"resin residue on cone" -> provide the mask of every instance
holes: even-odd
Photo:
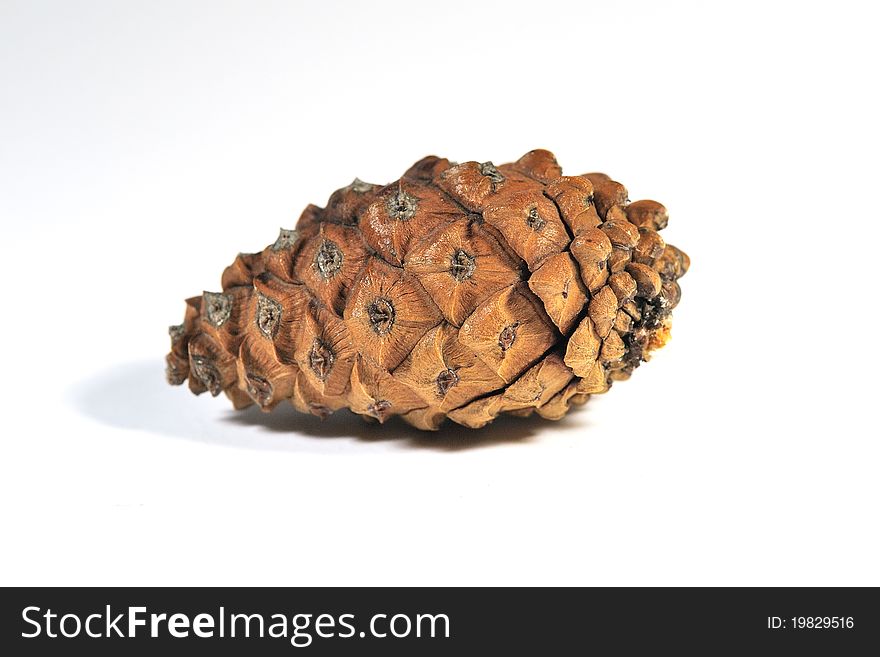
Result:
[[[324,417],[344,407],[378,423],[397,415],[418,429],[435,430],[446,419],[477,429],[503,414],[560,419],[574,406],[624,380],[670,337],[671,312],[682,296],[678,280],[689,268],[688,256],[659,236],[670,220],[665,207],[654,200],[629,201],[626,187],[602,173],[565,176],[551,152],[535,149],[513,163],[471,162],[456,164],[431,155],[419,161],[394,182],[383,186],[357,180],[333,193],[324,208],[309,204],[294,228],[281,228],[276,239],[261,252],[240,254],[221,276],[221,289],[188,299],[183,323],[170,327],[171,351],[166,358],[168,382],[178,385],[188,381],[192,393],[226,394],[238,409],[254,404],[267,411],[286,401],[302,412]]]

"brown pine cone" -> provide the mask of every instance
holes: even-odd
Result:
[[[189,298],[183,324],[171,327],[172,352],[167,356],[167,378],[175,386],[187,381],[194,394],[226,392],[237,409],[256,403],[265,411],[288,399],[298,410],[323,417],[342,407],[381,422],[396,414],[419,429],[435,430],[446,419],[478,429],[502,413],[559,419],[574,405],[622,380],[668,340],[671,314],[681,295],[677,279],[687,271],[689,258],[658,235],[669,219],[665,207],[652,200],[629,202],[624,186],[601,173],[565,177],[551,152],[535,149],[512,164],[454,163],[432,156],[419,161],[397,181],[383,187],[358,180],[332,194],[325,208],[308,205],[293,230],[282,229],[276,241],[259,253],[239,255],[222,275],[222,291]]]

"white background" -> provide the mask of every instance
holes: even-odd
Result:
[[[0,584],[310,584],[880,585],[877,428],[878,234],[877,22],[860,3],[668,3],[108,2],[1,2],[0,7],[0,216],[2,220],[2,462],[0,466]],[[163,382],[168,325],[181,320],[185,297],[218,287],[220,273],[239,251],[260,250],[310,202],[320,203],[355,177],[384,184],[429,152],[453,159],[506,162],[537,146],[553,150],[568,173],[603,170],[627,184],[631,198],[656,198],[671,210],[665,237],[693,257],[668,347],[632,377],[559,423],[513,419],[476,433],[452,426],[437,435],[419,435],[401,425],[370,427],[342,414],[323,423],[290,410],[233,412],[225,398],[194,397]]]

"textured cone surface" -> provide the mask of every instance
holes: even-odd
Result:
[[[294,229],[282,229],[274,242],[258,253],[240,254],[221,276],[221,289],[188,299],[183,324],[170,327],[171,351],[166,358],[168,382],[179,386],[187,381],[193,393],[227,394],[237,409],[254,404],[267,411],[284,402],[320,418],[345,407],[371,421],[383,422],[397,414],[417,429],[436,430],[445,419],[478,429],[504,413],[558,420],[574,406],[625,378],[669,338],[671,312],[682,296],[677,280],[688,270],[689,257],[658,235],[668,222],[667,209],[652,199],[629,203],[626,187],[601,172],[565,177],[551,152],[535,149],[512,164],[468,162],[459,165],[431,155],[416,163],[397,181],[384,186],[356,181],[332,194],[325,207],[307,206]]]

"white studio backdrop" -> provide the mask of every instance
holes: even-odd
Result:
[[[876,281],[878,132],[876,19],[868,3],[443,2],[1,2],[0,7],[0,217],[3,223],[3,450],[0,459],[0,584],[275,584],[880,585],[878,512]],[[226,399],[196,398],[163,382],[166,327],[182,318],[185,297],[218,287],[220,273],[239,251],[260,250],[310,202],[320,203],[355,177],[384,184],[428,153],[459,160],[511,161],[532,148],[552,149],[568,174],[603,170],[626,184],[632,198],[656,198],[671,210],[665,237],[692,256],[670,344],[631,378],[558,423],[510,419],[478,433],[454,427],[426,436],[399,424],[373,428],[345,415],[322,422],[290,410],[233,412]]]

